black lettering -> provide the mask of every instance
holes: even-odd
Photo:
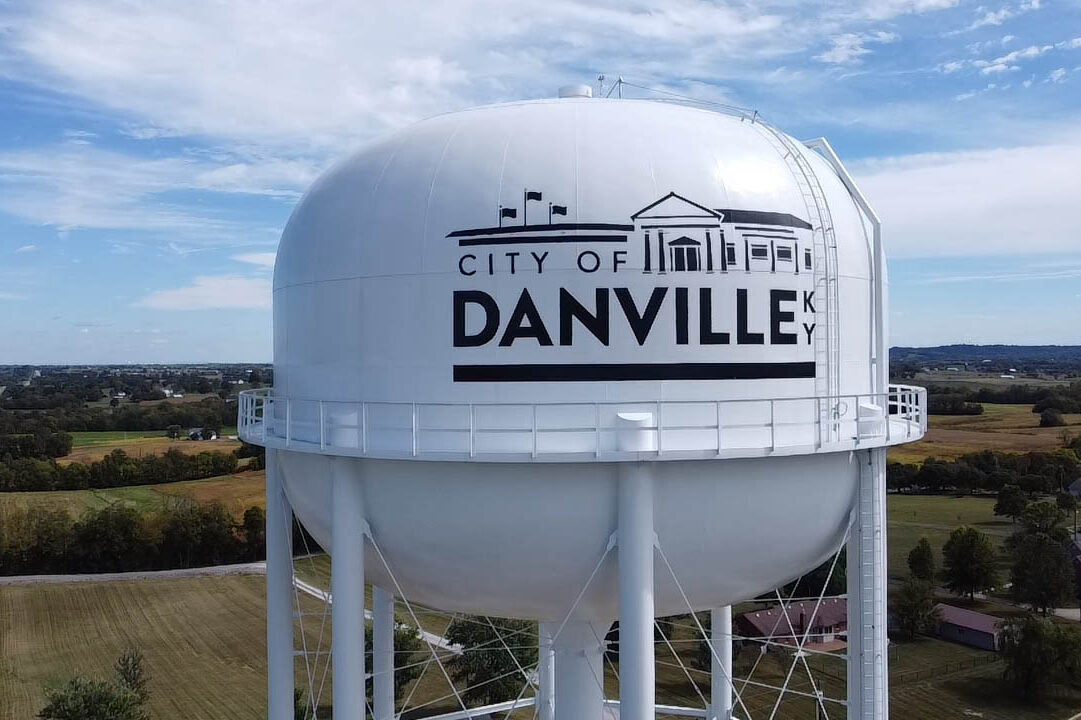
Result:
[[[462,275],[469,276],[474,275],[476,272],[475,268],[474,270],[466,271],[464,268],[464,263],[466,259],[476,260],[476,256],[472,254],[466,254],[461,257],[458,264],[459,270]]]
[[[607,288],[599,288],[595,290],[596,314],[592,314],[572,295],[565,288],[560,288],[560,346],[568,346],[573,344],[573,320],[577,319],[603,346],[609,346],[609,292]]]
[[[654,287],[644,312],[640,315],[628,288],[614,288],[615,294],[639,345],[643,345],[656,319],[668,289],[667,287]]]
[[[803,312],[816,313],[813,303],[812,304],[813,299],[814,291],[803,291]]]
[[[453,292],[453,347],[477,347],[485,344],[494,338],[499,326],[499,309],[494,299],[484,291],[470,290]],[[466,307],[467,303],[478,305],[482,308],[485,314],[485,323],[481,331],[473,335],[468,335],[466,329]]]
[[[689,343],[688,332],[688,289],[684,287],[676,287],[675,292],[676,320],[676,345],[686,345]]]
[[[809,327],[806,323],[802,323],[804,329],[806,333],[808,346],[812,341],[812,335],[816,325],[814,322]]]
[[[730,334],[726,332],[714,332],[712,328],[712,289],[704,286],[700,291],[699,313],[700,327],[700,337],[699,341],[701,345],[730,344]]]
[[[488,269],[489,275],[494,275],[494,271],[493,254],[489,252],[488,259]]]
[[[781,332],[781,324],[794,321],[794,311],[781,311],[781,302],[795,302],[798,294],[793,290],[784,290],[770,289],[770,343],[774,345],[797,345],[798,337],[796,333]]]
[[[595,272],[599,267],[601,262],[599,256],[595,252],[587,250],[579,254],[577,261],[579,269],[587,273]],[[583,259],[587,256],[592,256],[593,260],[593,264],[592,268],[588,268],[583,265]]]
[[[524,288],[509,319],[504,333],[499,342],[500,347],[510,347],[515,340],[521,338],[535,338],[541,346],[549,346],[553,345],[551,338],[528,291]]]
[[[625,258],[627,251],[618,250],[613,252],[613,273],[618,272],[618,266],[622,264],[626,264]]]
[[[542,268],[543,262],[550,252],[546,251],[541,255],[539,257],[536,252],[532,251],[530,253],[536,262],[537,266],[537,270],[538,274],[542,274]]]
[[[515,259],[520,253],[516,251],[512,252],[505,253],[510,260],[510,271],[512,275],[516,273],[515,266]]]
[[[764,344],[764,335],[761,333],[752,333],[748,332],[748,316],[747,289],[737,289],[737,343],[741,345],[759,345]]]

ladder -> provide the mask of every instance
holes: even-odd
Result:
[[[786,163],[802,195],[812,229],[813,277],[815,320],[816,326],[813,339],[815,369],[815,396],[824,402],[819,402],[819,445],[839,441],[840,414],[844,411],[837,400],[840,390],[839,300],[838,294],[837,247],[831,212],[822,187],[802,148],[785,134],[767,123],[753,118],[754,123]]]

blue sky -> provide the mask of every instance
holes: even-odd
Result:
[[[593,81],[599,74],[752,108],[798,137],[828,136],[885,220],[891,277],[891,342],[899,345],[982,342],[1081,344],[1081,0],[852,0],[848,2],[601,2],[500,0],[445,3],[264,2],[0,0],[0,363],[266,361],[270,359],[269,281],[278,234],[299,194],[332,160],[389,131],[431,114],[482,103],[549,96],[562,84]]]

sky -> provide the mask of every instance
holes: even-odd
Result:
[[[0,364],[258,362],[270,361],[270,283],[277,238],[300,194],[331,162],[424,116],[480,104],[553,96],[560,85],[595,82],[598,75],[749,108],[799,138],[828,137],[884,220],[891,286],[890,343],[903,346],[955,343],[1081,344],[1081,0],[848,0],[844,2],[756,2],[523,0],[351,2],[316,0],[0,1]]]

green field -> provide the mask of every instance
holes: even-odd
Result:
[[[166,438],[166,432],[162,430],[154,431],[90,431],[69,433],[73,439],[73,447],[83,447],[105,445],[114,445],[121,446],[125,443],[143,438]],[[223,427],[220,436],[225,437],[238,434],[235,426]]]
[[[201,502],[219,501],[232,513],[239,517],[247,507],[265,505],[264,489],[265,481],[263,471],[252,471],[198,480],[170,483],[92,490],[37,492],[0,492],[0,519],[8,511],[20,509],[63,509],[76,516],[88,510],[95,510],[116,503],[121,503],[142,512],[159,508],[172,497],[189,497]]]
[[[922,537],[927,537],[932,547],[938,553],[937,566],[942,568],[941,549],[952,530],[961,525],[970,525],[987,534],[1000,545],[1016,528],[1009,519],[994,516],[992,511],[995,503],[994,497],[890,494],[887,499],[888,511],[888,535],[887,539],[888,573],[891,578],[900,579],[908,574],[907,555]]]

